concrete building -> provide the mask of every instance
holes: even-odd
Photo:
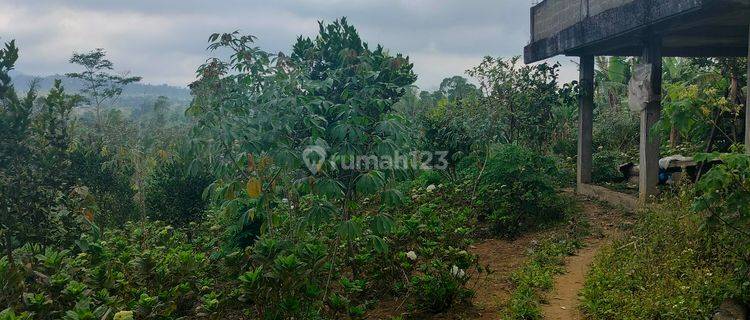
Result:
[[[558,55],[580,56],[580,79],[581,91],[579,113],[578,152],[578,190],[584,192],[591,190],[593,102],[594,84],[594,56],[641,56],[641,61],[647,69],[645,73],[649,79],[642,95],[648,97],[640,111],[640,150],[639,199],[644,202],[657,191],[661,139],[650,127],[659,120],[661,111],[661,91],[662,57],[747,57],[750,45],[750,0],[545,0],[531,7],[531,42],[524,49],[525,63],[532,63]],[[750,116],[746,116],[745,142],[750,154]],[[750,62],[747,70],[750,76]]]

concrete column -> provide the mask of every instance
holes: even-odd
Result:
[[[650,91],[659,98],[647,104],[646,108],[640,113],[640,146],[639,150],[640,162],[639,166],[640,170],[639,175],[639,197],[642,202],[646,202],[650,196],[657,194],[660,152],[661,140],[658,133],[653,128],[654,124],[659,120],[661,112],[662,70],[661,39],[653,38],[648,40],[644,46],[642,62],[651,65],[651,74],[652,74]]]
[[[746,153],[750,155],[750,28],[749,28],[748,51],[748,59],[747,64],[748,62],[747,71],[747,90],[746,94],[747,100],[746,106],[745,125],[745,138],[744,140]]]
[[[593,118],[594,96],[594,56],[582,56],[580,59],[580,76],[579,115],[578,138],[577,175],[577,181],[578,185],[592,183],[592,140]]]

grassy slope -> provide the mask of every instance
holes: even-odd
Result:
[[[747,292],[748,283],[734,278],[740,266],[731,254],[731,235],[703,232],[700,228],[698,218],[688,210],[687,201],[670,200],[643,213],[636,224],[631,235],[621,239],[604,248],[597,258],[590,272],[583,293],[583,310],[593,319],[703,319],[709,317],[724,299],[733,297],[742,299],[743,291]]]

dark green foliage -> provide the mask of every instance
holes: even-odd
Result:
[[[360,38],[355,28],[342,18],[329,24],[320,23],[320,33],[313,39],[299,38],[290,56],[268,53],[255,46],[255,37],[237,33],[213,34],[209,39],[211,50],[229,50],[230,60],[212,59],[198,69],[199,80],[191,85],[195,99],[188,113],[196,118],[193,155],[212,164],[213,173],[217,179],[208,190],[212,200],[224,210],[227,217],[238,217],[229,228],[233,238],[250,243],[249,222],[262,222],[262,232],[273,233],[277,222],[272,209],[282,199],[292,199],[308,195],[320,203],[313,207],[325,208],[326,218],[340,223],[334,227],[343,241],[349,242],[363,235],[367,228],[359,228],[350,220],[359,215],[358,209],[364,198],[373,197],[390,206],[401,197],[390,191],[399,172],[367,168],[342,169],[357,156],[375,156],[392,155],[410,144],[406,120],[392,112],[394,105],[416,79],[408,58],[398,54],[393,56],[381,46],[371,49]],[[318,168],[304,167],[304,150],[311,147],[326,153],[326,161]],[[371,244],[382,248],[384,235],[372,235]],[[352,270],[356,275],[358,261],[350,261]]]
[[[425,150],[433,150],[448,151],[447,158],[449,161],[449,167],[454,168],[456,162],[469,153],[474,142],[472,141],[469,133],[463,121],[461,109],[470,103],[475,103],[475,101],[465,100],[452,100],[442,99],[437,101],[435,105],[428,109],[422,114],[418,118],[421,125],[425,141],[424,146]]]
[[[469,82],[466,78],[459,76],[455,76],[443,79],[437,92],[443,97],[453,101],[468,100],[475,99],[481,96],[482,92],[473,84]]]
[[[202,194],[205,188],[213,181],[212,177],[203,171],[191,172],[189,164],[180,159],[172,159],[157,166],[146,179],[145,186],[145,200],[147,212],[151,218],[166,221],[178,227],[183,227],[201,218],[208,202],[202,198]]]
[[[37,99],[37,94],[33,88],[22,98],[18,97],[7,74],[13,67],[18,55],[14,42],[9,42],[0,52],[0,145],[0,225],[2,225],[3,247],[8,261],[12,261],[11,249],[28,241],[45,244],[66,243],[71,233],[75,233],[79,219],[66,207],[67,193],[71,185],[69,170],[69,163],[66,152],[70,142],[68,131],[70,112],[78,102],[78,98],[66,94],[58,81],[46,98]]]
[[[598,107],[595,112],[595,117],[593,133],[593,144],[595,148],[601,147],[605,150],[628,152],[637,149],[639,141],[639,124],[638,117],[627,109],[621,108],[604,108]]]
[[[291,60],[308,68],[309,77],[314,80],[329,81],[330,85],[320,87],[318,94],[325,97],[332,103],[342,103],[354,98],[359,102],[366,103],[376,103],[381,105],[367,108],[375,115],[390,108],[404,93],[404,87],[410,85],[416,80],[416,76],[412,71],[412,64],[399,53],[394,57],[390,56],[382,46],[378,45],[375,50],[370,50],[367,43],[363,42],[355,28],[349,24],[345,17],[328,24],[319,23],[319,35],[313,40],[306,38],[299,38],[293,49]],[[376,100],[371,102],[359,101],[356,92],[369,87],[378,88],[371,93],[383,101]]]
[[[79,143],[70,151],[71,171],[75,173],[76,184],[87,186],[96,199],[97,207],[102,213],[94,217],[95,222],[107,225],[118,225],[137,217],[135,204],[133,200],[135,193],[130,185],[130,177],[133,169],[116,163],[113,155],[108,152],[103,152],[96,141],[88,141],[91,143]]]
[[[439,265],[433,270],[431,270],[427,273],[414,276],[411,280],[411,284],[415,291],[419,293],[416,298],[416,303],[420,308],[433,313],[438,313],[446,311],[456,303],[462,301],[471,295],[472,292],[463,287],[462,279],[455,275],[451,274],[449,266]]]
[[[253,263],[244,274],[239,276],[243,295],[240,299],[250,304],[255,314],[264,319],[282,319],[299,318],[312,319],[320,317],[319,312],[324,305],[327,276],[326,262],[329,249],[321,243],[311,242],[294,244],[288,241],[271,238],[263,238],[255,244]],[[333,310],[346,314],[349,309],[348,303],[342,296],[333,296],[331,304]]]
[[[476,167],[470,167],[466,169],[464,174],[468,174],[469,179],[476,179],[477,183],[476,193],[483,196],[479,199],[487,210],[487,218],[494,224],[494,228],[497,233],[510,236],[514,236],[525,230],[535,227],[540,224],[558,219],[564,216],[566,204],[557,193],[554,182],[558,174],[554,160],[517,145],[500,145],[491,149],[485,163],[481,164],[482,159],[474,159],[480,164]]]
[[[601,150],[594,153],[593,156],[592,178],[594,182],[619,182],[624,179],[624,175],[619,170],[619,166],[628,162],[629,160],[626,155],[618,151]]]
[[[134,310],[136,319],[157,318],[176,318],[201,311],[211,313],[202,297],[211,293],[214,284],[208,280],[209,270],[218,273],[221,266],[211,264],[204,252],[199,252],[196,247],[187,243],[185,234],[162,224],[147,224],[145,229],[128,222],[122,229],[105,231],[100,235],[93,233],[83,235],[70,250],[61,250],[28,244],[16,250],[16,266],[23,276],[24,286],[23,296],[4,290],[0,296],[10,307],[32,311],[35,317],[59,319],[74,314],[98,313],[97,320],[105,313],[113,314],[121,310]],[[208,244],[209,237],[196,239],[198,244]],[[7,260],[0,259],[0,269],[7,268]],[[15,274],[3,272],[0,280],[13,281],[1,278]],[[148,234],[148,238],[141,237],[144,233]]]
[[[695,187],[699,195],[694,204],[694,210],[701,212],[708,212],[712,223],[726,222],[728,226],[741,229],[750,222],[750,206],[747,205],[750,199],[750,156],[743,154],[702,154],[695,158],[699,161],[709,161],[718,160],[722,162],[710,169]]]
[[[446,177],[442,172],[435,170],[428,170],[420,173],[414,180],[408,183],[419,186],[423,188],[432,185],[438,185],[446,181]]]
[[[478,143],[515,143],[540,151],[545,151],[559,139],[569,137],[571,125],[569,116],[575,107],[577,92],[575,83],[560,86],[558,82],[558,65],[541,64],[533,66],[519,66],[519,56],[508,59],[502,58],[485,57],[479,65],[466,72],[477,79],[484,94],[476,105],[466,113],[467,128],[471,129],[473,140]]]

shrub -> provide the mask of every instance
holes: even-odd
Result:
[[[1,296],[5,299],[5,294],[14,294],[14,299],[4,300],[13,310],[33,312],[34,318],[47,319],[85,319],[102,318],[105,313],[114,314],[119,310],[133,310],[133,317],[139,319],[174,319],[197,313],[205,309],[200,292],[209,291],[214,284],[207,270],[212,270],[213,279],[220,279],[224,275],[218,265],[213,265],[204,252],[198,250],[198,244],[189,244],[185,234],[161,223],[146,222],[142,224],[126,223],[122,229],[100,231],[82,235],[75,246],[66,251],[28,244],[14,251],[16,263],[15,272],[7,272],[7,260],[0,259],[0,276],[5,287],[16,286],[24,292],[3,292]],[[211,246],[205,237],[196,242],[210,250]],[[21,280],[21,286],[14,285]]]
[[[639,141],[639,117],[628,110],[620,108],[596,108],[596,112],[593,130],[593,142],[595,146],[601,146],[605,149],[626,152],[637,149]]]
[[[199,219],[206,207],[206,202],[202,197],[203,190],[212,182],[212,177],[203,171],[191,172],[187,162],[175,159],[158,166],[146,179],[145,192],[146,207],[150,216],[156,219],[166,221],[176,226],[181,227]]]
[[[107,225],[119,225],[133,218],[137,211],[133,198],[135,193],[130,185],[131,169],[126,166],[118,164],[106,149],[100,149],[97,143],[90,144],[82,142],[76,145],[70,153],[71,171],[78,184],[87,187],[96,199],[97,207],[104,213],[95,217],[95,222]]]
[[[604,151],[599,151],[593,154],[592,165],[592,180],[596,182],[618,182],[623,180],[624,178],[623,174],[619,171],[618,167],[628,161],[626,155],[618,151],[602,150]]]
[[[473,292],[465,288],[466,280],[465,270],[461,269],[456,266],[450,267],[444,264],[438,262],[433,268],[425,273],[416,275],[412,277],[411,282],[416,298],[416,304],[419,309],[434,313],[437,313],[445,311],[452,307],[456,302],[462,301],[471,296]]]
[[[522,231],[562,217],[564,213],[564,202],[555,189],[555,182],[560,177],[554,160],[517,145],[500,145],[492,150],[483,170],[476,168],[470,168],[464,171],[470,178],[477,181],[477,194],[483,195],[479,201],[485,209],[487,217],[492,222],[497,233],[512,236],[516,235]]]
[[[326,287],[325,259],[327,250],[326,246],[312,241],[292,243],[290,241],[264,237],[255,244],[252,264],[247,272],[241,275],[239,279],[242,285],[242,293],[241,300],[251,303],[251,307],[255,314],[268,319],[289,319],[293,318],[308,319],[319,317],[318,311],[322,308],[322,296]],[[350,307],[348,303],[343,303],[345,312]]]

